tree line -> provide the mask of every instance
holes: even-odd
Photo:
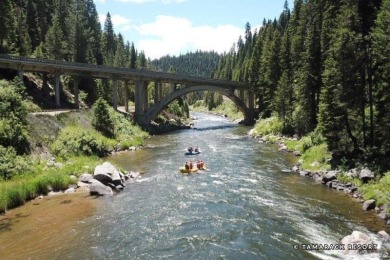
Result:
[[[198,77],[211,78],[214,72],[217,68],[220,56],[217,52],[211,51],[205,51],[197,50],[197,51],[184,54],[177,56],[173,56],[167,55],[155,60],[151,61],[151,65],[155,68],[162,71],[167,72],[174,70],[178,74],[194,76]]]
[[[379,154],[386,158],[390,153],[390,48],[388,44],[390,40],[390,0],[295,0],[292,12],[286,0],[283,11],[277,20],[264,20],[260,29],[252,32],[250,24],[246,24],[245,33],[220,60],[218,68],[213,75],[217,78],[247,82],[254,86],[257,96],[257,104],[261,118],[276,116],[283,120],[285,132],[303,135],[313,131],[319,131],[326,139],[330,151],[341,151],[355,155],[361,155],[363,151],[369,151],[373,154]]]

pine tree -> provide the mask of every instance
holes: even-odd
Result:
[[[115,44],[115,35],[112,22],[110,13],[107,13],[106,19],[104,25],[104,29],[102,35],[102,51],[105,65],[112,65],[113,63],[114,56],[116,47]]]
[[[61,33],[59,17],[56,12],[53,17],[53,23],[49,29],[46,38],[46,42],[45,46],[47,51],[47,58],[52,59],[58,60],[62,60],[64,56],[64,41],[63,34]]]
[[[130,53],[130,68],[134,69],[135,68],[136,68],[137,59],[137,55],[134,45],[133,41],[131,44]]]
[[[4,0],[0,1],[0,49],[0,53],[5,53],[7,49],[8,49],[10,44],[8,41],[9,38],[12,33],[13,28],[12,27],[13,23],[12,21],[13,19],[12,14],[13,12],[12,7],[11,0]]]
[[[27,11],[26,16],[28,29],[28,33],[30,37],[31,41],[31,47],[34,52],[36,46],[37,48],[40,43],[41,39],[40,38],[39,23],[38,18],[37,7],[35,3],[31,0],[29,0],[27,6]]]
[[[375,120],[376,144],[387,157],[390,153],[390,125],[389,127],[390,118],[390,62],[389,64],[390,50],[389,44],[390,40],[390,27],[389,23],[390,19],[390,0],[383,0],[382,5],[377,17],[374,29],[372,33],[373,43],[372,49],[374,64],[376,71],[375,76],[376,80],[375,84],[376,88],[375,92],[376,102],[376,111],[377,111]]]
[[[125,67],[125,59],[126,59],[124,42],[123,38],[121,34],[118,34],[118,36],[116,42],[116,47],[114,65],[116,67]]]
[[[361,120],[358,120],[361,113],[361,103],[364,98],[364,93],[361,80],[360,67],[362,64],[362,36],[359,32],[357,6],[356,2],[351,0],[344,0],[338,18],[339,27],[333,32],[328,58],[329,62],[326,63],[324,75],[328,77],[332,77],[332,80],[327,79],[324,85],[324,87],[335,93],[340,93],[336,96],[336,100],[332,102],[340,102],[336,105],[323,103],[322,106],[328,109],[338,109],[337,113],[341,114],[342,118],[333,119],[329,118],[330,122],[326,122],[326,117],[322,116],[322,125],[328,125],[328,129],[337,129],[339,136],[343,131],[350,141],[344,140],[344,150],[351,150],[349,145],[351,141],[353,145],[353,151],[357,151],[360,145],[359,140],[364,139],[359,135],[361,128]],[[330,137],[327,142],[334,142]],[[333,126],[342,126],[342,129]],[[326,129],[323,136],[327,135]],[[330,100],[324,100],[324,102],[330,102]],[[326,110],[325,113],[332,113]]]
[[[100,41],[102,32],[100,23],[98,15],[95,4],[94,4],[93,0],[87,0],[86,2],[86,6],[88,18],[88,25],[90,32],[90,36],[88,40],[88,43],[90,47],[89,52],[87,59],[89,63],[91,63],[102,64],[103,60]]]

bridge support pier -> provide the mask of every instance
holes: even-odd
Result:
[[[56,107],[59,108],[60,108],[61,104],[60,103],[60,76],[59,74],[55,74],[55,93]]]
[[[78,88],[79,83],[79,79],[78,77],[74,77],[73,80],[74,96],[74,101],[76,108],[79,108],[79,86]]]
[[[154,88],[155,86],[154,102],[155,103],[159,102],[161,99],[161,82],[157,81],[153,84],[155,84]]]
[[[171,83],[171,92],[174,92],[176,89],[176,84],[175,83]]]
[[[18,73],[18,75],[22,82],[24,82],[24,78],[23,80],[24,75],[24,71],[23,70],[19,70]]]
[[[255,106],[255,97],[254,92],[253,90],[249,90],[248,93],[248,108],[251,110],[253,110]]]
[[[118,104],[118,89],[117,84],[118,84],[117,80],[113,80],[112,98],[113,106],[114,110],[117,110]]]
[[[126,81],[124,83],[124,98],[125,108],[125,112],[129,112],[128,101],[128,91],[129,83],[130,82]]]
[[[243,94],[245,94],[244,91],[245,90],[239,90],[239,97],[241,100],[245,100],[244,97],[245,95]]]
[[[147,101],[147,91],[145,91],[146,86],[146,82],[144,80],[140,79],[136,81],[135,92],[135,119],[138,123],[139,124],[145,124],[144,121],[144,115],[146,106],[145,101]]]

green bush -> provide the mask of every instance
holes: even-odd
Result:
[[[26,158],[17,155],[15,149],[11,147],[7,147],[7,148],[0,145],[0,177],[5,180],[10,179],[18,175],[31,171],[31,165]]]
[[[174,100],[173,102],[168,105],[167,112],[171,114],[175,115],[179,117],[184,117],[186,116],[186,112],[184,108],[180,106],[178,100]]]
[[[54,154],[64,158],[70,157],[76,155],[93,155],[102,156],[106,155],[108,151],[112,150],[113,148],[114,141],[107,138],[103,136],[97,132],[93,130],[83,128],[79,126],[69,126],[61,130],[56,140],[51,147]]]
[[[373,181],[363,185],[359,188],[363,195],[364,199],[368,200],[369,199],[375,199],[377,205],[388,204],[390,204],[390,172],[386,173],[379,181]]]
[[[263,135],[274,134],[278,134],[282,133],[283,129],[283,122],[279,119],[276,117],[269,117],[271,118],[263,119],[261,120],[256,123],[254,129],[254,135]]]
[[[216,112],[220,114],[225,114],[232,120],[242,119],[244,117],[242,113],[234,103],[234,102],[230,100],[226,100],[226,101],[217,106],[214,110]]]
[[[291,150],[297,150],[303,153],[313,146],[318,146],[325,143],[325,139],[317,129],[312,132],[298,140],[297,141],[293,140],[286,141],[286,146]]]
[[[103,134],[108,137],[113,137],[114,135],[114,121],[111,116],[110,113],[110,107],[106,101],[103,98],[99,98],[94,104],[92,107],[94,115],[93,114],[92,124],[95,128],[95,129]]]
[[[348,177],[345,173],[341,173],[337,175],[337,180],[343,183],[345,183],[352,182],[353,180],[353,178],[352,177]]]
[[[18,154],[21,154],[27,152],[29,146],[27,132],[27,109],[28,99],[20,80],[17,80],[10,82],[4,80],[0,80],[0,145],[7,147],[12,146]]]
[[[302,155],[301,159],[303,160],[303,164],[302,165],[304,169],[313,171],[320,170],[326,170],[330,169],[330,166],[329,161],[331,158],[331,154],[328,150],[327,144],[322,144],[315,146],[313,146],[306,150]]]

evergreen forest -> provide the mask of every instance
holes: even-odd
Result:
[[[250,83],[255,88],[257,105],[260,119],[276,117],[283,123],[283,134],[302,136],[315,132],[323,136],[330,151],[338,151],[345,156],[373,162],[383,170],[389,169],[390,147],[390,43],[390,0],[295,0],[291,10],[286,1],[279,18],[264,19],[259,30],[253,30],[248,22],[242,35],[227,53],[206,52],[198,51],[176,57],[166,56],[152,62],[143,51],[139,51],[119,33],[115,33],[109,12],[102,27],[93,0],[1,0],[0,5],[0,53],[131,68],[147,68],[205,77],[209,77]],[[107,80],[84,79],[80,88],[97,90],[87,96],[95,100],[100,97],[110,102],[111,82]],[[216,97],[207,99],[215,102]]]
[[[390,143],[390,0],[295,0],[291,11],[286,0],[283,11],[277,20],[264,20],[261,29],[252,31],[249,22],[245,27],[245,33],[232,47],[230,51],[222,56],[214,77],[236,81],[248,82],[255,87],[260,118],[278,117],[283,123],[283,133],[301,136],[314,132],[323,136],[330,151],[336,152],[344,158],[355,159],[373,163],[377,167],[389,170]]]

